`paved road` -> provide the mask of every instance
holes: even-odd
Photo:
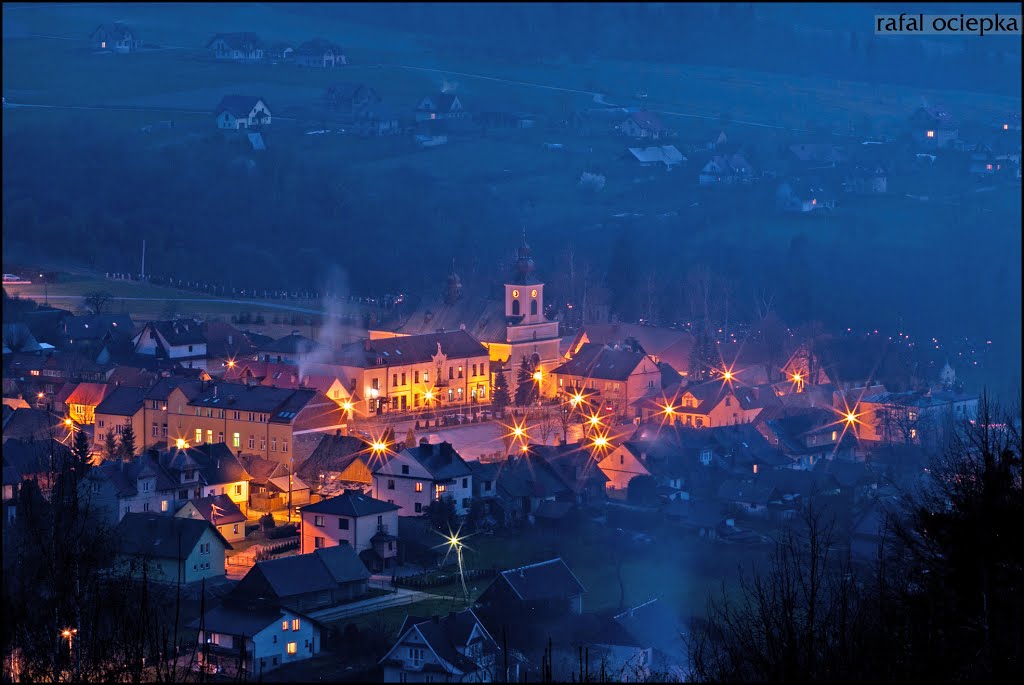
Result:
[[[175,302],[235,304],[253,307],[276,309],[310,314],[329,315],[323,309],[312,309],[268,302],[249,300],[202,298],[176,298],[126,297],[113,296],[112,301],[141,301],[164,302]],[[48,300],[82,301],[85,296],[61,295],[49,295]],[[42,293],[32,293],[31,297],[42,297]]]
[[[310,617],[316,620],[328,622],[362,615],[391,607],[404,606],[430,599],[438,599],[439,595],[410,590],[403,588],[399,588],[394,592],[387,595],[372,598],[337,607],[333,607],[310,613]]]

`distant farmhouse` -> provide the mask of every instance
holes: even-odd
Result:
[[[915,142],[929,148],[943,148],[952,144],[959,136],[958,123],[948,111],[937,107],[919,107],[910,118],[911,135]]]
[[[253,62],[262,60],[264,56],[264,43],[256,34],[248,32],[236,32],[234,33],[217,33],[206,45],[207,49],[211,50],[215,59],[242,62]]]
[[[218,129],[245,129],[268,125],[271,123],[271,114],[269,109],[262,99],[256,96],[230,95],[223,98],[216,109],[216,120]]]
[[[630,114],[628,118],[619,125],[619,130],[624,134],[631,137],[643,139],[649,138],[653,140],[657,140],[667,132],[659,117],[652,112],[646,111],[638,111]]]
[[[114,22],[101,25],[94,30],[90,36],[93,47],[97,49],[120,53],[133,52],[141,47],[142,42],[137,31],[132,27],[121,22]]]
[[[464,118],[466,113],[458,96],[452,93],[441,93],[434,95],[428,95],[422,99],[416,109],[416,121],[455,119]]]
[[[300,45],[292,54],[292,59],[296,65],[303,66],[325,68],[332,68],[347,65],[348,61],[343,49],[339,45],[321,38],[316,38]]]

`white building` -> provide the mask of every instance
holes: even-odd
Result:
[[[405,449],[373,468],[371,462],[373,482],[372,489],[374,498],[398,505],[402,516],[415,516],[423,513],[430,503],[444,496],[451,496],[455,503],[456,512],[460,515],[467,513],[472,495],[472,472],[466,463],[448,442],[433,444],[422,442],[419,446]]]
[[[305,615],[283,608],[252,607],[241,605],[226,604],[210,611],[189,625],[193,628],[199,628],[197,658],[202,662],[207,658],[211,670],[226,676],[236,676],[243,672],[248,677],[256,678],[285,664],[308,659],[319,653],[321,646],[320,625]]]

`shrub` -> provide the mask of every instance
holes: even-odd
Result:
[[[275,521],[272,514],[269,512],[260,517],[259,522],[260,525],[263,530],[268,530],[273,529],[276,525]]]
[[[267,532],[267,538],[274,540],[289,537],[297,535],[297,530],[295,524],[287,524],[282,526],[274,528]]]

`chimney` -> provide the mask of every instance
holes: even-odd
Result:
[[[342,436],[342,432],[340,428],[335,431],[335,436],[336,438],[340,438]]]
[[[366,339],[365,341],[364,339],[364,350],[368,352],[371,350],[371,341],[370,339]]]

